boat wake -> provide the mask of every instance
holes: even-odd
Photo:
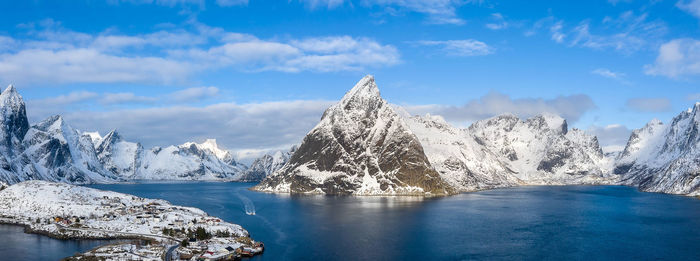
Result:
[[[244,206],[244,210],[247,215],[255,215],[256,213],[255,205],[253,203],[250,199],[244,196],[239,193],[236,193],[238,198],[241,200]]]

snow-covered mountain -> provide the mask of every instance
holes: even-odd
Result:
[[[231,153],[220,148],[213,139],[200,143],[189,142],[179,146],[159,147],[146,150],[138,143],[125,141],[115,130],[103,137],[96,132],[80,132],[71,126],[60,116],[53,116],[30,127],[26,115],[25,103],[14,87],[11,85],[0,94],[0,169],[0,182],[12,184],[27,180],[44,180],[78,184],[128,181],[135,179],[158,180],[212,180],[235,181],[241,178],[246,169],[245,165],[237,163]]]
[[[100,139],[95,145],[98,157],[107,170],[120,178],[127,180],[211,180],[238,181],[247,167],[237,163],[233,158],[230,152],[222,149],[217,145],[216,140],[209,139],[202,143],[188,142],[179,146],[155,147],[145,151],[140,143],[126,141],[114,130]]]
[[[500,162],[513,172],[512,174],[521,184],[536,185],[592,184],[609,183],[615,180],[609,173],[609,160],[605,159],[596,137],[588,135],[579,129],[568,130],[567,122],[559,116],[548,114],[537,115],[524,121],[513,115],[507,114],[476,122],[468,128],[468,132],[472,135],[477,143],[497,155]]]
[[[156,147],[149,150],[144,153],[143,157],[135,179],[164,180],[209,180],[232,181],[239,181],[246,169],[245,165],[236,163],[230,153],[219,148],[215,140],[208,140],[201,144],[190,142],[177,146],[169,146],[164,148]]]
[[[497,155],[478,143],[475,139],[467,130],[455,128],[446,122],[442,117],[429,115],[410,117],[407,112],[403,114],[407,123],[418,138],[423,146],[425,153],[432,165],[440,174],[443,179],[459,191],[470,191],[511,186],[520,184],[519,180],[513,176],[514,171],[501,161]]]
[[[476,122],[466,129],[455,128],[439,116],[412,116],[400,107],[390,105],[382,99],[373,78],[368,75],[345,95],[340,102],[327,110],[319,123],[305,138],[299,149],[283,167],[254,188],[263,191],[297,193],[357,194],[410,194],[423,189],[438,194],[522,185],[610,184],[617,182],[618,176],[611,174],[612,160],[604,156],[596,138],[577,129],[569,129],[566,121],[557,115],[543,114],[524,120],[510,114],[502,115]],[[407,185],[406,181],[430,182]]]
[[[283,167],[258,185],[254,189],[262,191],[294,193],[314,193],[368,195],[444,195],[454,193],[454,189],[440,178],[439,173],[434,170],[424,152],[421,143],[404,121],[381,96],[372,76],[365,76],[339,102],[325,111],[319,124],[308,133],[297,150]]]
[[[640,129],[633,131],[624,150],[618,157],[616,161],[614,172],[622,176],[622,184],[636,186],[645,191],[671,193],[675,194],[700,195],[700,101],[694,107],[682,112],[671,120],[667,125],[657,120],[653,120]]]
[[[254,160],[250,166],[245,172],[240,181],[257,182],[262,181],[262,180],[276,171],[282,168],[290,159],[292,154],[297,150],[298,146],[294,146],[288,151],[277,151],[272,154],[266,154]]]
[[[62,116],[52,116],[31,127],[25,136],[23,141],[24,149],[22,155],[29,159],[38,176],[29,179],[37,179],[80,184],[110,182],[117,180],[115,176],[108,173],[98,159],[92,142],[89,136],[83,135],[63,120]],[[29,167],[29,163],[24,166]]]

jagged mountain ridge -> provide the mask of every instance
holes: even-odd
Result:
[[[155,180],[211,180],[234,181],[240,178],[247,167],[235,161],[231,153],[218,147],[215,140],[207,140],[201,144],[189,142],[182,145],[146,150],[138,143],[125,141],[115,130],[104,137],[95,132],[82,133],[71,126],[60,116],[52,116],[32,126],[28,123],[24,101],[14,87],[11,85],[0,94],[0,116],[4,118],[0,122],[0,182],[12,184],[27,180],[43,180],[77,184],[122,182],[136,179]]]
[[[642,191],[658,192],[696,196],[700,195],[700,102],[696,102],[694,106],[676,116],[667,125],[658,120],[654,119],[641,128],[633,131],[623,152],[617,157],[614,172],[622,177],[622,184],[640,187]]]
[[[247,170],[244,172],[243,177],[239,180],[249,182],[259,182],[263,180],[268,176],[280,169],[288,162],[292,154],[299,148],[296,145],[291,147],[291,149],[287,151],[277,151],[271,154],[266,154],[254,160]]]
[[[178,146],[154,147],[146,151],[140,143],[126,141],[114,130],[103,137],[95,138],[100,142],[95,145],[97,154],[101,163],[113,174],[119,178],[127,180],[211,180],[236,181],[240,179],[247,167],[236,162],[230,152],[220,148],[214,139],[208,139],[201,143],[188,142]]]
[[[546,113],[522,120],[510,113],[475,122],[466,129],[455,128],[438,116],[411,116],[397,106],[389,114],[383,115],[386,102],[381,98],[372,77],[368,76],[363,79],[336,104],[325,112],[319,124],[305,137],[300,150],[292,155],[290,162],[253,189],[262,191],[296,193],[357,194],[385,194],[384,189],[374,187],[367,191],[367,184],[379,180],[369,172],[372,160],[379,162],[384,155],[375,155],[376,147],[384,145],[383,141],[393,139],[384,131],[386,123],[396,124],[400,136],[410,142],[417,140],[422,156],[426,172],[436,171],[440,178],[456,191],[470,191],[502,187],[524,185],[620,184],[625,177],[617,174],[625,154],[630,154],[636,145],[631,142],[626,150],[614,158],[604,154],[596,137],[576,128],[569,129],[566,120],[558,116]],[[672,139],[686,141],[681,145],[666,145],[667,148],[683,147],[685,157],[676,158],[668,165],[665,177],[655,184],[664,184],[670,180],[675,188],[664,192],[686,194],[697,193],[698,170],[697,141],[678,138]],[[679,119],[674,119],[674,124],[686,126],[684,131],[674,130],[667,133],[683,133],[680,137],[695,139],[699,120],[691,124]],[[640,186],[642,190],[659,191],[657,186],[627,178],[627,182],[622,184]],[[687,174],[672,174],[687,163],[693,163],[695,167],[685,168],[682,172]],[[682,115],[682,119],[696,119],[700,117]],[[670,157],[652,156],[657,160]],[[401,121],[395,120],[395,114],[400,115]],[[376,133],[384,134],[377,140]],[[692,177],[679,179],[679,175]],[[684,113],[693,114],[697,109]]]
[[[476,122],[467,129],[477,143],[483,146],[498,156],[500,161],[509,169],[513,171],[513,176],[518,179],[520,184],[529,185],[603,184],[611,182],[615,178],[607,175],[608,163],[603,154],[596,137],[589,135],[578,129],[569,130],[566,120],[558,116],[550,114],[541,114],[523,121],[513,115],[507,114]]]

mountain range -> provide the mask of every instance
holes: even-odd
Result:
[[[115,129],[103,137],[96,132],[81,132],[71,126],[60,115],[52,116],[36,124],[30,126],[26,114],[25,103],[14,86],[11,85],[0,94],[0,112],[3,119],[0,123],[0,182],[12,184],[27,180],[44,180],[77,184],[122,182],[137,180],[196,180],[219,181],[258,181],[279,168],[285,163],[288,156],[279,158],[267,155],[263,158],[272,157],[275,164],[262,168],[251,169],[235,160],[232,153],[219,147],[215,140],[209,139],[201,143],[188,142],[178,146],[144,148],[140,143],[127,141]]]
[[[261,182],[252,189],[266,192],[356,195],[448,195],[463,192],[523,185],[549,185],[604,184],[633,186],[646,191],[698,196],[700,192],[700,102],[665,124],[655,119],[632,133],[623,152],[604,155],[596,137],[575,128],[569,128],[566,120],[554,114],[542,114],[526,119],[521,119],[511,114],[504,114],[475,122],[466,128],[454,127],[438,115],[415,116],[383,99],[373,77],[367,75],[323,114],[320,121],[304,138],[301,144],[287,151],[280,151],[255,159],[250,167],[236,161],[231,152],[223,149],[212,139],[199,143],[189,142],[176,146],[145,148],[139,143],[126,141],[115,129],[103,137],[95,132],[81,132],[72,127],[60,116],[53,116],[33,125],[28,123],[24,101],[12,84],[0,94],[0,183],[12,184],[33,179],[79,184],[121,182],[137,180],[193,180]]]
[[[528,119],[521,119],[511,114],[504,114],[475,122],[467,128],[456,128],[436,115],[412,116],[400,107],[389,105],[381,96],[373,77],[365,76],[335,105],[325,111],[319,124],[307,134],[299,148],[286,165],[252,189],[267,192],[372,195],[439,195],[521,185],[553,185],[602,184],[635,186],[645,191],[690,195],[700,195],[700,135],[698,131],[700,124],[700,103],[676,117],[668,126],[655,119],[642,129],[633,132],[623,152],[605,156],[596,137],[575,128],[569,128],[565,119],[553,114],[541,114]]]

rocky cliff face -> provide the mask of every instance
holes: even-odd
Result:
[[[371,195],[444,195],[454,193],[454,189],[441,179],[439,174],[431,166],[419,140],[411,131],[403,120],[381,96],[372,76],[367,76],[361,80],[335,105],[325,111],[319,124],[307,134],[299,148],[284,167],[258,185],[253,189],[275,192]]]
[[[521,181],[514,176],[515,172],[494,153],[478,143],[475,139],[467,130],[455,128],[446,122],[439,116],[410,116],[403,114],[407,116],[406,121],[420,141],[431,164],[440,174],[441,178],[459,191],[471,191],[519,185]]]
[[[468,131],[473,136],[477,143],[497,155],[499,159],[508,169],[513,171],[513,176],[518,179],[521,184],[540,185],[554,184],[558,185],[571,184],[601,184],[614,182],[615,177],[607,173],[609,162],[604,156],[596,138],[576,129],[569,131],[565,120],[555,115],[543,114],[523,121],[512,115],[502,115],[489,119],[476,122],[469,127]]]
[[[645,191],[692,195],[700,195],[700,103],[696,103],[693,108],[688,109],[672,119],[670,123],[666,125],[657,120],[653,120],[640,129],[633,131],[623,152],[618,156],[615,166],[614,172],[622,176],[622,184],[636,186]]]
[[[141,160],[144,156],[143,147],[138,143],[130,142],[126,141],[118,134],[116,130],[113,130],[104,137],[100,137],[97,140],[93,134],[91,139],[98,142],[95,145],[97,155],[100,161],[106,169],[116,176],[126,179],[131,179],[137,176],[137,171],[141,165]]]
[[[280,169],[288,162],[292,155],[298,148],[297,146],[293,146],[289,151],[277,151],[272,154],[266,154],[259,158],[255,159],[248,169],[246,170],[241,179],[241,181],[254,182],[259,182],[263,180],[268,176],[272,174],[276,171]]]

